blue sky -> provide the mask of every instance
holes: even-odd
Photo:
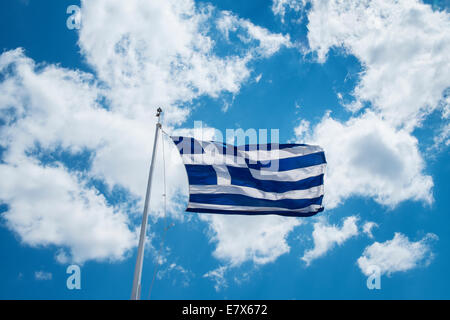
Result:
[[[324,147],[328,161],[324,212],[312,218],[244,217],[198,215],[185,212],[187,185],[184,169],[174,147],[166,140],[168,213],[163,219],[161,155],[157,163],[144,267],[142,297],[147,299],[156,265],[156,276],[151,299],[448,299],[450,257],[448,253],[450,219],[448,213],[450,85],[450,15],[447,1],[349,1],[346,7],[338,1],[263,0],[259,1],[105,1],[42,1],[10,0],[0,3],[0,256],[0,299],[126,299],[130,298],[140,218],[152,143],[156,106],[164,106],[164,130],[176,134],[193,134],[194,121],[203,121],[205,137],[213,137],[213,129],[279,129],[281,142],[317,143]],[[81,266],[81,290],[66,289],[66,268],[73,263]],[[81,29],[69,30],[66,26],[68,5],[81,6]],[[381,290],[369,290],[365,283],[373,265],[381,271]],[[164,227],[173,224],[165,235]]]

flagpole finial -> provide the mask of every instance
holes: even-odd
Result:
[[[162,125],[161,124],[161,115],[163,112],[162,108],[159,107],[157,110],[157,112],[156,116],[158,119],[157,127],[161,129]]]

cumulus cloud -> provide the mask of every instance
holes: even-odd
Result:
[[[380,204],[393,207],[402,201],[410,199],[432,203],[433,199],[432,192],[433,183],[432,178],[424,173],[425,164],[419,151],[417,139],[403,129],[396,129],[373,112],[367,112],[359,117],[352,118],[345,122],[333,119],[330,115],[326,115],[311,131],[311,136],[303,134],[297,139],[321,145],[325,149],[328,165],[325,186],[325,203],[328,208],[334,208],[351,196],[363,196],[370,197]],[[296,132],[303,132],[304,125],[302,122]]]
[[[129,228],[128,216],[113,207],[108,206],[104,198],[95,190],[81,184],[76,176],[69,173],[62,167],[44,167],[30,162],[22,162],[20,166],[0,165],[0,173],[2,177],[0,184],[0,198],[8,204],[9,210],[3,214],[9,228],[19,235],[23,243],[36,247],[50,245],[54,245],[69,249],[74,262],[81,263],[89,259],[102,260],[120,260],[127,251],[134,246],[136,236]]]
[[[199,10],[191,0],[173,1],[156,1],[146,2],[138,0],[128,1],[126,5],[121,1],[82,1],[83,25],[79,33],[79,42],[81,49],[87,60],[96,70],[100,79],[112,87],[113,107],[129,113],[136,111],[145,112],[149,105],[165,105],[174,121],[183,121],[188,110],[170,108],[175,102],[186,102],[202,94],[216,96],[222,91],[238,92],[241,83],[249,76],[249,70],[245,67],[249,57],[232,56],[222,59],[213,54],[213,40],[206,35],[207,22],[210,14],[207,9]]]
[[[312,234],[314,243],[314,247],[312,249],[305,251],[304,255],[301,259],[308,265],[314,260],[325,255],[326,253],[337,245],[341,245],[349,239],[358,235],[359,233],[357,223],[358,219],[356,216],[351,216],[344,219],[341,227],[334,225],[330,225],[324,220],[314,223],[314,230]]]
[[[192,277],[193,277],[192,272],[179,265],[175,263],[171,263],[171,264],[167,266],[167,268],[160,270],[157,272],[157,276],[158,280],[162,280],[165,278],[172,278],[172,284],[174,285],[179,282],[180,282],[183,287],[188,287],[190,284]]]
[[[443,101],[443,109],[442,118],[444,119],[444,123],[437,129],[436,134],[433,139],[433,145],[427,148],[427,150],[430,154],[438,152],[449,146],[450,146],[450,125],[449,121],[450,117],[450,89],[443,95],[447,95],[444,103]]]
[[[276,260],[281,255],[289,252],[290,248],[287,242],[287,237],[294,228],[302,223],[301,220],[287,217],[275,216],[261,216],[257,217],[245,216],[207,215],[201,215],[200,218],[209,223],[210,232],[212,241],[216,243],[216,248],[213,254],[216,258],[224,261],[231,266],[238,266],[244,262],[251,261],[257,264],[265,264]]]
[[[248,20],[240,18],[229,11],[223,11],[219,16],[216,23],[218,28],[228,40],[231,32],[236,33],[239,39],[241,39],[245,44],[255,40],[257,44],[252,51],[251,54],[257,56],[267,57],[271,56],[283,47],[290,47],[292,46],[289,35],[275,34],[266,29],[259,26],[255,25]]]
[[[3,98],[0,104],[0,110],[6,115],[6,125],[0,129],[1,145],[5,149],[0,170],[2,178],[0,182],[0,199],[8,205],[8,210],[2,214],[7,226],[19,235],[23,243],[36,247],[40,246],[55,245],[69,250],[72,260],[81,263],[90,259],[120,260],[128,250],[134,246],[135,234],[130,229],[127,215],[107,203],[102,195],[83,181],[82,173],[69,172],[68,168],[58,161],[48,164],[43,163],[40,158],[43,151],[54,151],[60,148],[67,149],[67,153],[76,154],[85,149],[94,148],[100,141],[92,137],[94,119],[101,121],[103,111],[94,104],[97,92],[90,84],[92,78],[86,74],[50,66],[37,71],[33,61],[25,57],[21,49],[3,53],[0,57],[0,70],[5,77],[0,86]],[[64,255],[61,250],[59,257]]]
[[[163,105],[168,107],[173,121],[181,124],[189,110],[172,106],[189,102],[200,95],[216,97],[223,92],[238,93],[243,82],[247,81],[251,72],[248,64],[257,55],[267,57],[275,53],[287,39],[279,35],[274,35],[266,29],[257,26],[248,21],[236,17],[227,12],[222,13],[211,6],[197,5],[191,0],[160,0],[148,2],[137,0],[128,1],[126,5],[121,1],[98,0],[82,2],[83,25],[80,31],[79,44],[87,60],[96,70],[100,79],[112,88],[112,106],[128,113],[147,110],[149,105]],[[248,44],[241,52],[221,57],[216,55],[212,28],[217,16],[227,16],[244,28],[250,39],[259,42]]]
[[[203,275],[204,278],[208,278],[214,281],[215,283],[214,287],[216,291],[220,291],[222,289],[227,287],[228,286],[225,274],[229,267],[225,266],[221,266],[216,269],[210,271]]]
[[[373,239],[372,229],[375,228],[379,227],[377,223],[373,222],[366,222],[363,226],[363,231],[369,238]]]
[[[330,49],[334,47],[344,48],[345,52],[355,55],[364,67],[360,81],[354,90],[355,102],[347,107],[354,111],[363,107],[365,102],[370,102],[373,108],[382,114],[385,119],[394,125],[405,127],[410,131],[419,124],[424,117],[434,110],[443,106],[439,103],[443,98],[443,93],[450,85],[448,75],[450,71],[450,14],[445,11],[433,11],[431,7],[419,1],[404,0],[348,1],[331,0],[327,1],[312,1],[312,9],[308,12],[308,38],[311,50],[317,53],[318,61],[324,62]]]
[[[430,246],[432,241],[437,240],[437,236],[435,234],[429,233],[420,240],[415,242],[411,241],[404,235],[400,233],[395,233],[394,238],[382,243],[376,242],[371,245],[366,247],[362,255],[357,261],[357,263],[362,272],[367,276],[371,274],[371,267],[375,266],[379,267],[382,274],[390,275],[396,272],[403,272],[422,266],[428,265],[433,257],[433,254]]]
[[[308,0],[273,0],[272,5],[272,11],[275,15],[280,17],[282,22],[284,23],[285,21],[285,16],[288,11],[300,12],[305,6],[307,1]]]

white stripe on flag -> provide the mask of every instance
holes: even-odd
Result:
[[[224,154],[219,154],[219,152],[213,152],[215,153],[195,154],[183,154],[182,156],[184,164],[193,165],[227,165],[237,167],[247,167],[245,160],[245,158],[238,156]]]
[[[264,180],[293,182],[324,174],[326,166],[326,164],[321,164],[319,165],[302,168],[285,171],[275,171],[260,169],[262,170],[249,169],[252,175],[255,179]]]
[[[322,147],[316,146],[297,146],[289,148],[270,150],[259,150],[239,151],[251,160],[258,161],[267,161],[279,159],[283,159],[307,155],[323,151]]]

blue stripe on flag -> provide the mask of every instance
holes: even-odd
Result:
[[[263,207],[285,208],[290,209],[301,209],[307,207],[311,205],[321,205],[323,196],[317,198],[309,199],[292,199],[274,200],[260,199],[237,194],[190,194],[190,202],[193,203],[214,204],[219,205],[231,205],[242,206]]]
[[[189,185],[217,185],[217,176],[215,171],[212,165],[185,165],[186,169],[188,175]]]
[[[256,212],[252,211],[234,210],[229,210],[207,209],[192,209],[188,208],[186,211],[188,212],[203,213],[228,214],[227,215],[231,214],[238,215],[278,215],[292,217],[311,217],[324,210],[321,206],[318,210],[314,211],[307,212],[281,211],[260,211]]]

